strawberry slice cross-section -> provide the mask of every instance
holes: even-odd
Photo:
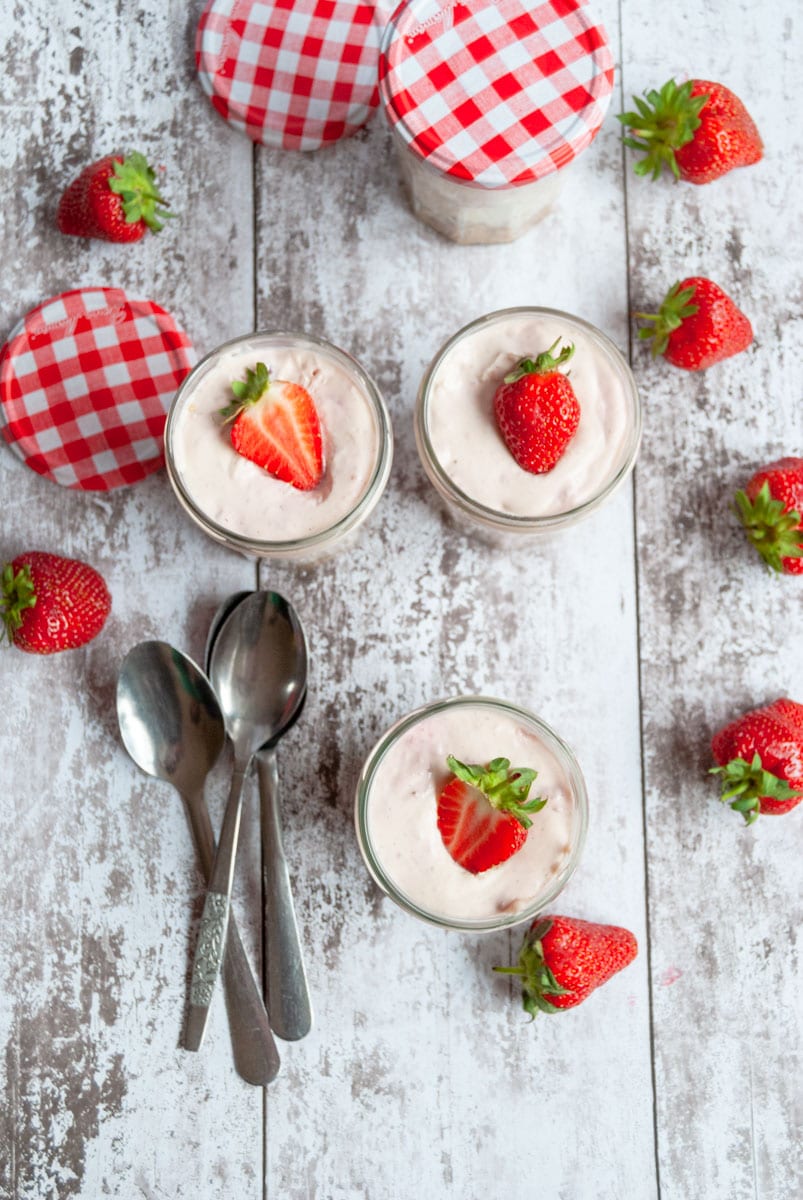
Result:
[[[323,443],[320,419],[314,402],[308,391],[299,384],[283,380],[272,380],[265,363],[257,363],[254,369],[247,368],[245,380],[234,380],[231,386],[236,399],[221,411],[225,421],[231,421],[230,438],[232,446],[238,453],[276,478],[300,490],[311,490],[320,482],[323,472]]]
[[[479,874],[507,860],[525,844],[532,821],[531,816],[545,806],[546,800],[539,797],[526,799],[537,772],[529,768],[511,769],[509,759],[497,758],[485,765],[466,765],[450,755],[447,762],[451,775],[437,797],[437,825],[447,851],[460,866],[474,874]]]

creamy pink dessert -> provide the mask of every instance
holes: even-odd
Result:
[[[568,748],[537,717],[498,701],[481,698],[461,698],[421,710],[393,729],[373,754],[364,771],[358,794],[357,826],[367,864],[379,883],[402,905],[435,922],[466,927],[491,928],[525,919],[560,890],[577,860],[585,826],[585,792],[581,774]],[[459,864],[447,850],[437,822],[437,797],[451,775],[446,759],[451,755],[465,763],[487,763],[500,756],[509,759],[513,768],[531,768],[538,772],[529,795],[547,799],[546,805],[534,814],[523,846],[505,861],[476,875]]]
[[[422,460],[432,481],[448,499],[465,500],[464,508],[476,507],[476,515],[498,516],[502,524],[555,523],[555,519],[594,505],[625,477],[634,462],[640,438],[641,416],[634,378],[620,352],[598,329],[570,315],[547,309],[513,309],[496,312],[471,324],[451,339],[436,357],[422,384],[416,416],[416,432]],[[524,358],[534,358],[559,340],[561,345],[574,344],[575,352],[565,369],[580,406],[579,426],[558,463],[545,474],[534,474],[520,467],[506,446],[494,417],[494,393],[506,375]]]
[[[354,360],[326,342],[301,336],[267,333],[249,336],[227,344],[202,361],[178,393],[168,421],[166,436],[170,477],[182,500],[199,522],[237,541],[238,547],[258,551],[262,543],[294,545],[322,534],[345,522],[372,496],[378,500],[389,471],[391,440],[389,422],[379,392]],[[233,400],[232,384],[260,362],[266,364],[272,379],[300,384],[312,396],[322,428],[324,471],[320,482],[308,491],[276,478],[237,452],[231,444],[230,430],[220,413]]]

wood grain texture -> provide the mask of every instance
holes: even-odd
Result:
[[[322,334],[358,357],[382,389],[392,414],[397,451],[387,492],[353,549],[313,567],[251,563],[212,544],[181,515],[163,474],[108,497],[67,493],[28,473],[7,450],[0,454],[4,557],[29,547],[58,549],[96,562],[111,584],[115,608],[104,635],[84,650],[43,660],[12,652],[1,658],[7,697],[0,761],[0,858],[6,897],[0,940],[1,1197],[242,1197],[246,1200],[523,1200],[535,1193],[553,1200],[787,1199],[800,1191],[789,1118],[799,1100],[798,814],[743,832],[706,776],[710,732],[740,710],[787,691],[803,700],[799,581],[768,579],[745,545],[727,505],[751,468],[785,450],[801,453],[801,132],[773,120],[793,107],[799,15],[791,0],[769,11],[723,0],[672,8],[597,2],[620,65],[614,109],[675,71],[720,76],[744,94],[767,140],[767,161],[707,189],[648,184],[627,175],[613,119],[568,179],[560,209],[513,246],[455,247],[415,221],[406,206],[382,121],[317,155],[256,150],[215,116],[195,81],[191,48],[201,0],[100,6],[97,0],[31,0],[0,33],[6,67],[0,149],[14,181],[0,210],[2,333],[45,296],[86,282],[121,286],[171,308],[202,352],[259,324]],[[116,674],[125,652],[139,639],[160,635],[200,659],[208,623],[220,599],[258,580],[295,603],[309,633],[312,669],[306,711],[278,749],[285,832],[317,1021],[307,1040],[282,1047],[283,1073],[263,1095],[239,1081],[232,1064],[221,996],[201,1055],[177,1048],[201,890],[179,797],[138,773],[121,749],[113,709]],[[641,955],[579,1011],[528,1026],[511,986],[489,969],[515,954],[520,935],[456,936],[418,924],[377,892],[360,860],[351,823],[355,781],[366,753],[390,722],[431,698],[469,692],[501,695],[537,710],[575,749],[590,788],[591,818],[586,852],[559,910],[632,928]],[[645,408],[645,441],[636,477],[603,510],[558,538],[506,551],[461,533],[446,516],[415,455],[411,413],[422,370],[443,341],[468,320],[497,308],[530,303],[566,309],[597,324],[626,352],[630,309],[653,305],[676,276],[694,270],[716,277],[755,320],[756,346],[698,379],[634,355]],[[184,216],[157,238],[127,249],[62,238],[52,224],[58,192],[88,159],[133,143],[166,167],[166,190]],[[236,911],[248,948],[258,961],[258,837],[254,788],[246,802]],[[221,761],[208,791],[218,817],[228,778]],[[779,651],[772,631],[790,629]]]
[[[798,186],[803,138],[778,117],[792,105],[799,75],[800,11],[791,2],[769,9],[714,3],[681,23],[676,12],[656,10],[628,21],[624,35],[624,85],[628,96],[676,74],[724,81],[745,99],[765,141],[765,160],[704,187],[655,185],[627,176],[632,308],[651,311],[674,280],[688,274],[704,274],[719,282],[753,320],[756,341],[748,352],[698,375],[679,372],[638,350],[636,364],[647,398],[644,442],[637,477],[642,685],[661,1196],[669,1200],[693,1195],[761,1198],[800,1195],[800,963],[796,943],[800,922],[799,811],[785,822],[764,817],[749,831],[737,815],[717,806],[717,783],[708,777],[711,734],[740,713],[786,694],[803,701],[800,579],[770,577],[744,538],[731,507],[733,494],[759,466],[783,454],[803,453],[803,412],[800,401],[803,211]]]

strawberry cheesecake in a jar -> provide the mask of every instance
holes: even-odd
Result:
[[[356,360],[327,341],[305,334],[262,330],[225,343],[203,359],[186,378],[175,397],[166,423],[165,442],[168,475],[177,497],[192,519],[211,537],[248,555],[312,561],[341,547],[373,511],[387,483],[392,455],[392,433],[387,409],[375,384]]]
[[[421,461],[433,485],[457,521],[507,543],[524,535],[540,535],[572,524],[605,502],[631,473],[641,439],[641,407],[634,377],[621,353],[605,334],[588,322],[561,311],[531,306],[495,311],[470,323],[445,342],[427,369],[419,390],[415,413],[415,437]]]
[[[393,12],[382,39],[379,68],[380,94],[397,153],[402,177],[414,213],[425,223],[457,243],[512,242],[543,217],[554,204],[569,167],[594,139],[602,124],[613,90],[614,66],[606,35],[581,0],[406,0]]]
[[[570,748],[537,716],[508,702],[483,696],[461,696],[419,708],[390,728],[366,759],[358,782],[355,813],[358,842],[370,874],[382,890],[407,912],[439,926],[469,931],[493,930],[530,920],[559,894],[576,868],[585,839],[588,803],[583,775]]]

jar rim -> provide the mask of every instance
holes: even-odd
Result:
[[[631,368],[613,341],[597,327],[574,314],[544,306],[518,306],[493,311],[467,323],[442,344],[424,372],[417,396],[414,418],[416,442],[420,457],[430,480],[444,498],[481,525],[498,531],[523,533],[546,531],[563,527],[594,511],[618,489],[633,469],[640,446],[642,434],[642,408],[638,388]],[[440,366],[456,345],[480,329],[513,318],[532,316],[555,318],[581,329],[606,355],[619,372],[630,407],[629,435],[618,468],[591,496],[568,509],[548,514],[520,514],[501,511],[474,498],[454,482],[439,460],[429,433],[429,403],[431,388]]]
[[[530,921],[560,893],[576,870],[584,847],[588,822],[588,795],[582,772],[573,750],[544,720],[531,711],[509,701],[488,695],[460,695],[429,702],[403,716],[388,728],[370,750],[363,763],[355,792],[355,825],[358,845],[369,873],[383,892],[406,912],[432,925],[464,932],[488,932],[510,927]],[[572,846],[565,862],[551,884],[526,907],[516,912],[498,913],[489,918],[463,919],[438,914],[419,905],[395,885],[379,861],[370,834],[368,815],[370,789],[379,766],[400,737],[415,725],[441,712],[460,707],[486,707],[502,711],[535,730],[566,773],[571,787],[575,818],[572,829]]]
[[[267,557],[294,556],[335,541],[361,523],[369,514],[381,496],[389,476],[393,452],[393,435],[389,412],[378,386],[355,357],[326,339],[302,331],[268,328],[262,328],[222,342],[201,358],[181,383],[170,406],[164,432],[165,456],[168,478],[181,505],[192,519],[212,538],[243,553]],[[185,486],[175,460],[173,445],[176,424],[189,394],[221,353],[259,339],[269,339],[276,344],[299,342],[312,346],[330,357],[356,379],[376,421],[378,449],[372,472],[362,492],[353,506],[335,522],[312,534],[292,539],[259,539],[235,532],[216,522],[206,514]]]

